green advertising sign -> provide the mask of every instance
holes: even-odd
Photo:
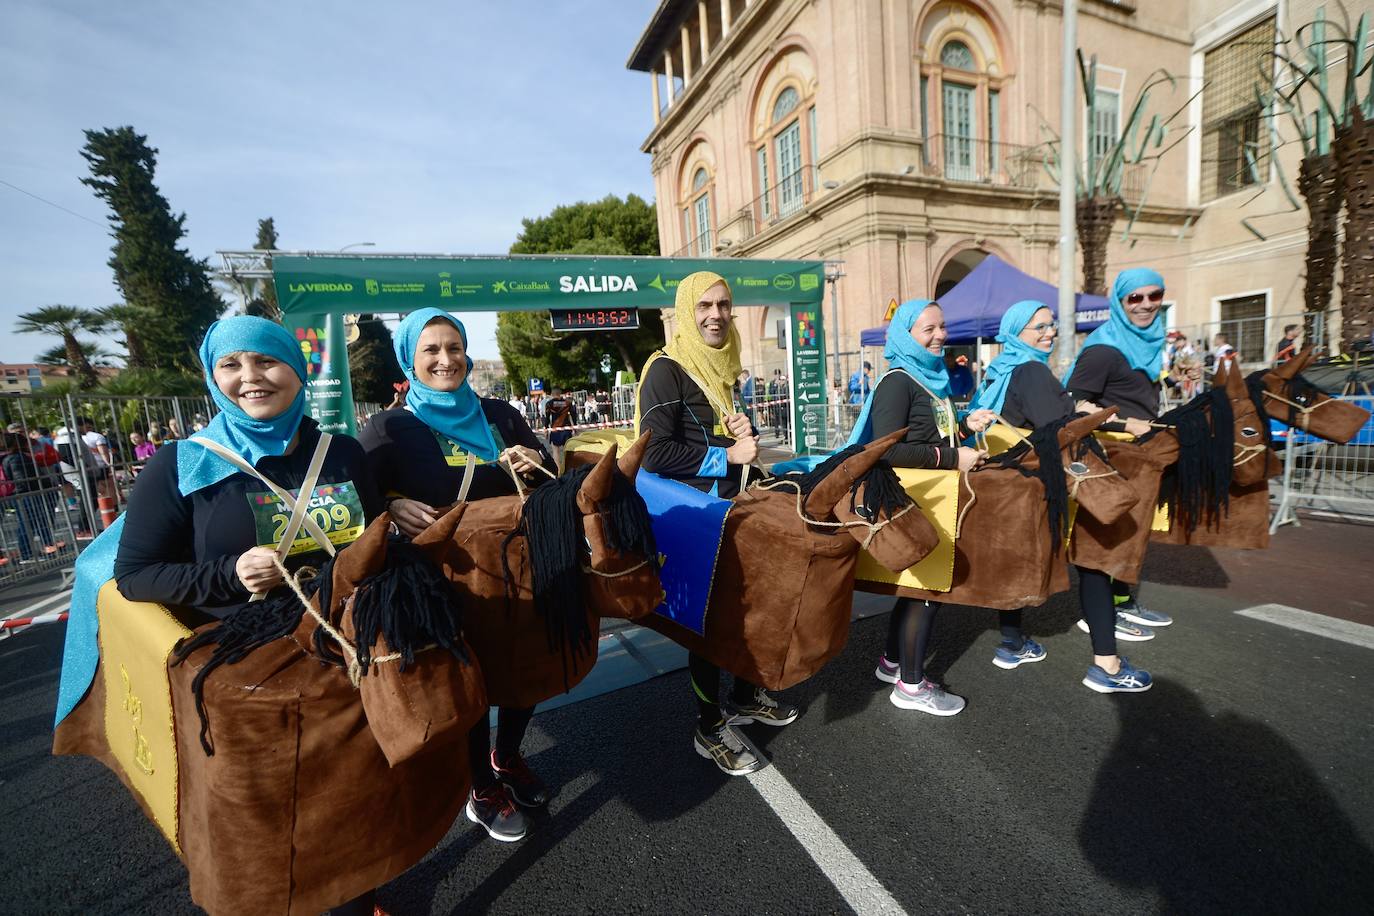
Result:
[[[408,312],[421,307],[435,307],[450,311],[513,311],[596,307],[653,308],[671,307],[680,278],[699,270],[713,270],[728,279],[736,302],[743,305],[821,303],[824,290],[822,262],[731,259],[696,259],[617,257],[478,257],[273,255],[272,266],[276,290],[284,315],[314,315],[339,312]]]
[[[792,448],[797,455],[827,451],[826,420],[826,377],[824,343],[820,301],[813,305],[792,304],[790,308],[788,340],[792,418]]]
[[[334,434],[356,435],[356,427],[344,323],[342,313],[313,315],[288,315],[284,322],[299,342],[307,365],[306,399],[308,412],[319,424],[322,431]]]

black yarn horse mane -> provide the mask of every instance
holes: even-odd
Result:
[[[1161,477],[1158,505],[1168,505],[1171,517],[1181,522],[1190,533],[1207,518],[1222,517],[1229,509],[1229,492],[1234,462],[1234,412],[1225,387],[1215,387],[1197,396],[1187,403],[1168,411],[1159,418],[1161,423],[1174,428],[1179,442],[1179,458]],[[1159,432],[1153,431],[1140,439],[1145,442]]]
[[[1030,444],[1023,442],[987,460],[986,465],[1015,469],[1024,476],[1037,478],[1044,487],[1048,510],[1047,515],[1048,526],[1052,536],[1052,552],[1057,554],[1069,533],[1069,494],[1064,468],[1062,451],[1059,441],[1059,432],[1073,417],[1068,416],[1035,428],[1028,437]],[[1075,461],[1090,451],[1107,463],[1107,456],[1101,445],[1090,435],[1075,443],[1072,457]],[[1027,470],[1022,464],[1023,458],[1033,449],[1040,465],[1036,471]]]
[[[569,657],[579,657],[592,650],[595,636],[589,626],[581,580],[585,539],[576,498],[583,482],[596,465],[585,465],[532,489],[522,507],[518,524],[506,537],[502,546],[502,563],[508,598],[515,596],[517,583],[509,564],[508,546],[519,536],[528,541],[534,608],[546,623],[549,650],[562,652],[566,683]],[[621,554],[642,557],[658,570],[658,554],[648,509],[631,480],[616,469],[612,475],[611,494],[599,507],[608,548]]]
[[[854,482],[850,489],[850,511],[874,523],[883,515],[890,519],[898,512],[915,503],[900,484],[893,466],[885,459],[879,459],[871,469]],[[862,452],[866,446],[856,444],[845,448],[828,457],[810,472],[792,472],[779,477],[796,483],[803,501],[826,478],[847,460]],[[862,504],[857,503],[860,489],[864,491]]]
[[[459,592],[421,550],[402,539],[392,537],[388,542],[385,568],[358,583],[351,600],[359,663],[364,674],[369,670],[378,638],[384,638],[390,651],[398,653],[401,672],[414,663],[415,653],[432,645],[448,651],[467,664],[468,660],[461,637],[461,598]],[[221,665],[238,663],[255,650],[278,639],[289,637],[297,628],[305,611],[295,593],[278,587],[260,602],[248,603],[213,626],[179,642],[172,653],[177,666],[199,647],[213,645],[214,650],[191,683],[201,724],[200,741],[208,757],[214,755],[203,691],[207,678]],[[328,558],[315,577],[300,582],[302,591],[326,616],[332,604],[332,573],[337,557]],[[316,627],[313,639],[315,652],[323,661],[345,670],[348,662],[331,643],[323,627]]]

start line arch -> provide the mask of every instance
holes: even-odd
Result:
[[[552,255],[505,256],[265,251],[218,251],[223,261],[220,275],[246,293],[250,281],[272,278],[285,325],[301,340],[309,368],[307,395],[311,414],[327,432],[355,434],[355,421],[342,316],[354,313],[405,313],[421,307],[436,307],[452,313],[593,308],[671,308],[680,279],[699,270],[711,270],[728,279],[737,306],[787,306],[789,315],[787,340],[794,451],[801,453],[826,448],[825,419],[826,378],[822,305],[825,288],[824,262],[730,258],[702,259]]]

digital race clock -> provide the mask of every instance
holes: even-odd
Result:
[[[552,329],[561,332],[574,331],[639,329],[639,316],[637,308],[584,308],[580,309],[550,309]]]

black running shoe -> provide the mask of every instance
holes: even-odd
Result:
[[[504,766],[498,760],[495,750],[491,754],[491,765],[495,775],[506,787],[517,804],[526,807],[543,807],[551,800],[551,793],[545,784],[529,769],[522,755],[518,754]]]
[[[727,711],[734,723],[745,724],[752,722],[778,727],[788,725],[798,717],[799,709],[793,705],[779,702],[773,698],[762,688],[755,688],[753,696],[747,701],[732,700],[727,706]]]
[[[699,755],[712,760],[722,772],[732,775],[746,775],[767,767],[767,761],[744,735],[725,722],[713,729],[704,733],[699,726],[694,733],[694,748]]]
[[[471,821],[482,826],[493,839],[503,842],[515,842],[524,838],[528,829],[528,819],[516,806],[509,792],[503,783],[497,782],[482,791],[475,790],[471,793],[465,809],[466,816]]]

